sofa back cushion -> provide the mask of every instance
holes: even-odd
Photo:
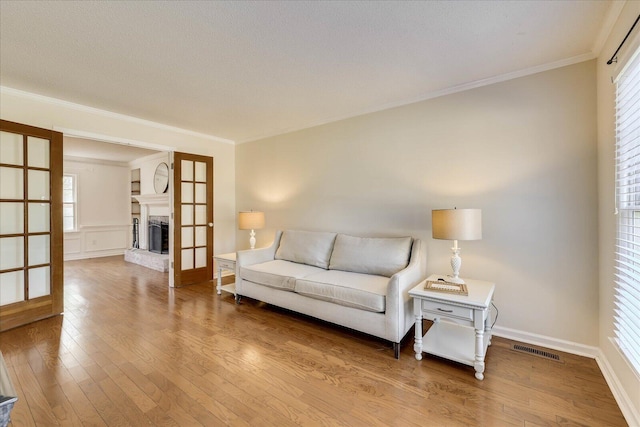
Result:
[[[346,271],[390,277],[397,272],[403,269],[408,265],[411,251],[412,237],[390,238],[374,238],[358,237],[340,234],[336,238],[328,269]]]
[[[336,233],[287,230],[283,232],[280,243],[275,255],[275,259],[284,260],[318,267],[328,269],[329,261],[333,249]]]

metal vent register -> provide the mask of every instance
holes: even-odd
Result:
[[[517,344],[512,344],[512,350],[519,352],[525,353],[544,358],[546,359],[553,360],[558,362],[562,362],[561,357],[557,354],[535,348]]]

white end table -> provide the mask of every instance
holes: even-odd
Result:
[[[217,277],[217,294],[220,295],[222,290],[223,291],[229,292],[235,295],[235,283],[232,283],[222,286],[222,270],[227,270],[235,272],[236,268],[236,253],[235,252],[231,253],[217,255],[214,255],[214,260],[217,264],[217,268],[218,272]]]
[[[474,367],[476,379],[482,380],[484,376],[486,351],[491,342],[492,328],[491,304],[496,284],[490,282],[468,279],[464,279],[469,295],[463,295],[429,290],[425,290],[426,281],[434,281],[447,276],[432,275],[408,292],[414,298],[415,332],[415,341],[414,348],[416,360],[422,360],[422,351]],[[422,318],[435,322],[423,337],[422,330]]]

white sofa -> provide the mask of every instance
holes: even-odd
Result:
[[[287,230],[277,232],[273,244],[265,248],[237,252],[236,275],[236,299],[238,303],[245,296],[375,336],[393,342],[395,358],[399,358],[400,342],[414,323],[411,299],[407,292],[425,278],[425,263],[421,241],[410,237],[394,238],[358,237],[335,233]]]

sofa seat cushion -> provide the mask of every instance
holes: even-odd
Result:
[[[258,264],[241,267],[239,273],[242,279],[266,286],[289,291],[293,291],[295,286],[296,279],[305,277],[325,270],[317,267],[281,260],[274,260]]]
[[[377,275],[389,277],[408,266],[412,244],[412,237],[390,238],[382,238],[360,237],[339,234],[336,238],[333,251],[330,260],[329,269]]]
[[[337,234],[329,232],[318,232],[306,231],[288,230],[283,232],[280,243],[275,255],[275,259],[284,260],[328,269],[329,261],[332,252],[335,239]]]
[[[380,276],[334,270],[318,272],[295,281],[295,292],[308,297],[331,302],[337,304],[374,312],[385,312],[386,304],[386,295],[389,278]]]

